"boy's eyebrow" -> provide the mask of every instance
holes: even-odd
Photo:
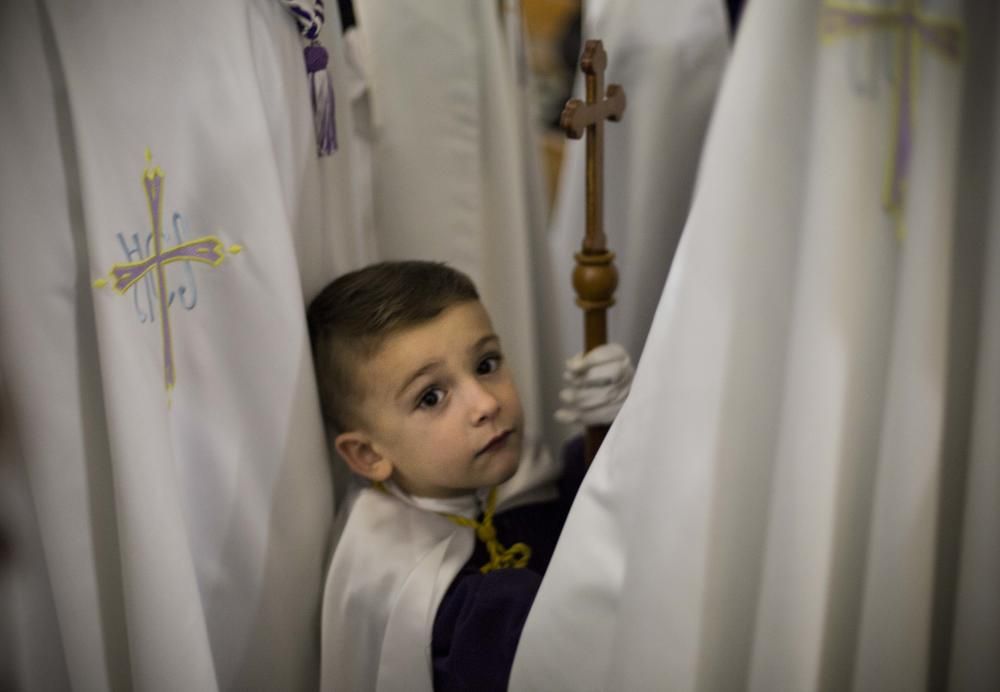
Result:
[[[400,398],[415,380],[424,375],[443,365],[443,361],[439,360],[433,360],[423,365],[409,376],[404,382],[396,394],[396,398]],[[499,338],[495,333],[491,333],[484,336],[478,340],[470,347],[469,351],[474,352],[480,350],[487,344],[492,341],[499,343]]]
[[[481,338],[470,347],[469,351],[474,352],[479,350],[486,344],[491,341],[495,341],[499,343],[499,337],[495,333],[491,333],[486,335]]]
[[[396,398],[400,398],[416,379],[439,367],[443,364],[443,361],[435,360],[427,363],[411,374],[404,382],[396,394]]]

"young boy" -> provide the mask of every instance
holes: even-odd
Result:
[[[496,333],[471,281],[463,274],[436,262],[395,262],[374,265],[336,279],[311,303],[308,316],[325,419],[333,430],[336,450],[355,474],[369,482],[349,493],[335,529],[336,546],[327,577],[322,616],[322,687],[326,690],[505,690],[520,632],[583,471],[563,477],[561,465],[536,449],[523,449],[524,421],[520,402]]]

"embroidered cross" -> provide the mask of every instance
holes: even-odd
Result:
[[[893,120],[895,131],[895,138],[884,184],[883,204],[894,217],[902,209],[911,157],[914,119],[912,110],[916,83],[915,59],[921,47],[927,47],[946,59],[957,60],[961,58],[962,28],[958,21],[928,15],[917,6],[917,0],[902,0],[899,6],[891,8],[879,8],[834,0],[825,0],[821,22],[821,34],[824,39],[829,40],[867,30],[896,30],[895,54],[896,80]]]
[[[159,166],[152,166],[152,154],[147,149],[146,156],[148,165],[143,174],[142,179],[151,218],[153,249],[151,256],[138,261],[114,264],[109,272],[112,281],[111,286],[118,294],[124,295],[149,272],[153,272],[158,295],[164,364],[165,385],[168,392],[173,388],[176,380],[175,366],[172,351],[171,328],[168,309],[168,290],[164,266],[170,263],[180,261],[195,261],[207,264],[211,267],[218,267],[226,257],[223,242],[216,237],[209,235],[168,248],[163,247],[161,224],[161,203],[164,175]],[[98,289],[108,285],[108,280],[102,278],[95,281],[93,285]],[[239,253],[243,247],[233,244],[228,250],[233,254]]]

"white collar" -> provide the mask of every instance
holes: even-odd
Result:
[[[452,514],[474,519],[481,514],[490,489],[485,488],[459,496],[447,498],[436,498],[412,495],[406,492],[390,480],[382,484],[388,493],[408,504],[424,510],[440,514]]]

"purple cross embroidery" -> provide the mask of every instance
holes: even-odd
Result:
[[[172,262],[183,261],[198,261],[215,268],[226,258],[223,242],[214,236],[205,236],[167,248],[163,247],[161,228],[161,200],[164,176],[161,168],[150,166],[144,170],[142,178],[150,213],[152,229],[153,251],[151,256],[138,261],[114,264],[109,273],[112,280],[112,288],[122,296],[150,271],[154,272],[158,295],[164,362],[165,385],[168,392],[172,389],[176,380],[171,341],[171,331],[168,308],[168,291],[164,266]],[[234,254],[242,250],[241,246],[234,245],[229,249]],[[96,287],[104,286],[107,282],[102,279],[95,282]],[[147,150],[147,161],[151,162],[151,155]]]
[[[895,124],[896,136],[883,194],[885,207],[893,214],[898,213],[902,207],[911,157],[913,124],[912,106],[915,84],[914,58],[922,45],[932,49],[943,57],[957,61],[961,57],[962,29],[958,21],[930,16],[918,8],[915,0],[901,0],[900,6],[885,9],[850,3],[826,0],[821,20],[822,37],[829,39],[867,30],[896,29],[898,33],[895,55],[898,72],[893,120]]]

